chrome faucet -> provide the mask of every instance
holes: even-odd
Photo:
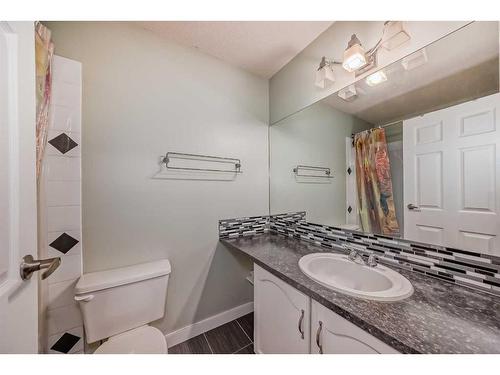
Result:
[[[365,265],[369,267],[376,267],[378,264],[378,259],[375,254],[370,254],[366,262],[357,250],[352,248],[351,247],[348,257],[349,260],[354,262],[355,263]]]
[[[350,251],[348,257],[349,260],[359,264],[364,264],[364,261],[362,257],[356,249],[350,249]]]
[[[366,265],[369,267],[376,267],[378,264],[378,258],[374,253],[370,254],[366,262]]]

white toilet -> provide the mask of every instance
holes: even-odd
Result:
[[[87,342],[91,343],[108,338],[94,353],[99,354],[164,354],[168,353],[166,340],[163,332],[147,324],[163,317],[165,312],[166,295],[169,276],[172,269],[167,259],[158,261],[121,268],[84,274],[80,278],[75,288],[75,299],[79,304],[82,314]]]

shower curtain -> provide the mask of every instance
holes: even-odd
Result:
[[[399,226],[396,218],[389,159],[384,128],[377,128],[355,134],[356,166],[356,177],[358,196],[358,204],[361,225],[364,232],[392,235],[399,235]]]
[[[47,131],[49,119],[49,106],[51,94],[51,83],[52,79],[51,68],[54,49],[54,45],[51,39],[51,31],[39,22],[35,23],[35,51],[36,73],[36,167],[37,181],[39,182],[40,178],[43,155],[47,139]]]
[[[37,252],[39,260],[48,257],[47,240],[47,216],[45,184],[43,181],[43,160],[45,147],[47,143],[47,137],[49,122],[49,107],[51,95],[52,79],[52,62],[54,50],[54,45],[51,39],[51,34],[50,30],[40,23],[36,21],[35,28],[35,62],[36,84],[36,166],[37,188],[37,213],[38,247]],[[39,296],[38,303],[39,326],[38,324],[39,351],[46,354],[48,345],[47,316],[46,310],[48,299],[48,287],[47,282],[42,282],[38,284],[38,292]]]

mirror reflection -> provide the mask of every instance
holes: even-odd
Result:
[[[382,69],[376,70],[357,82],[271,126],[270,134],[271,176],[270,206],[272,214],[305,210],[307,221],[352,230],[403,238],[411,240],[486,253],[500,255],[500,128],[497,117],[500,106],[498,44],[498,22],[475,22]]]

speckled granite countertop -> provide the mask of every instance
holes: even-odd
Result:
[[[333,291],[311,280],[299,270],[298,261],[302,256],[314,252],[329,251],[315,245],[273,234],[263,234],[258,236],[221,240],[228,248],[233,248],[250,256],[254,262],[286,282],[373,335],[402,353],[500,353],[500,298],[484,293],[399,268],[391,267],[409,279],[414,287],[413,296],[399,302],[378,302],[359,299]]]

